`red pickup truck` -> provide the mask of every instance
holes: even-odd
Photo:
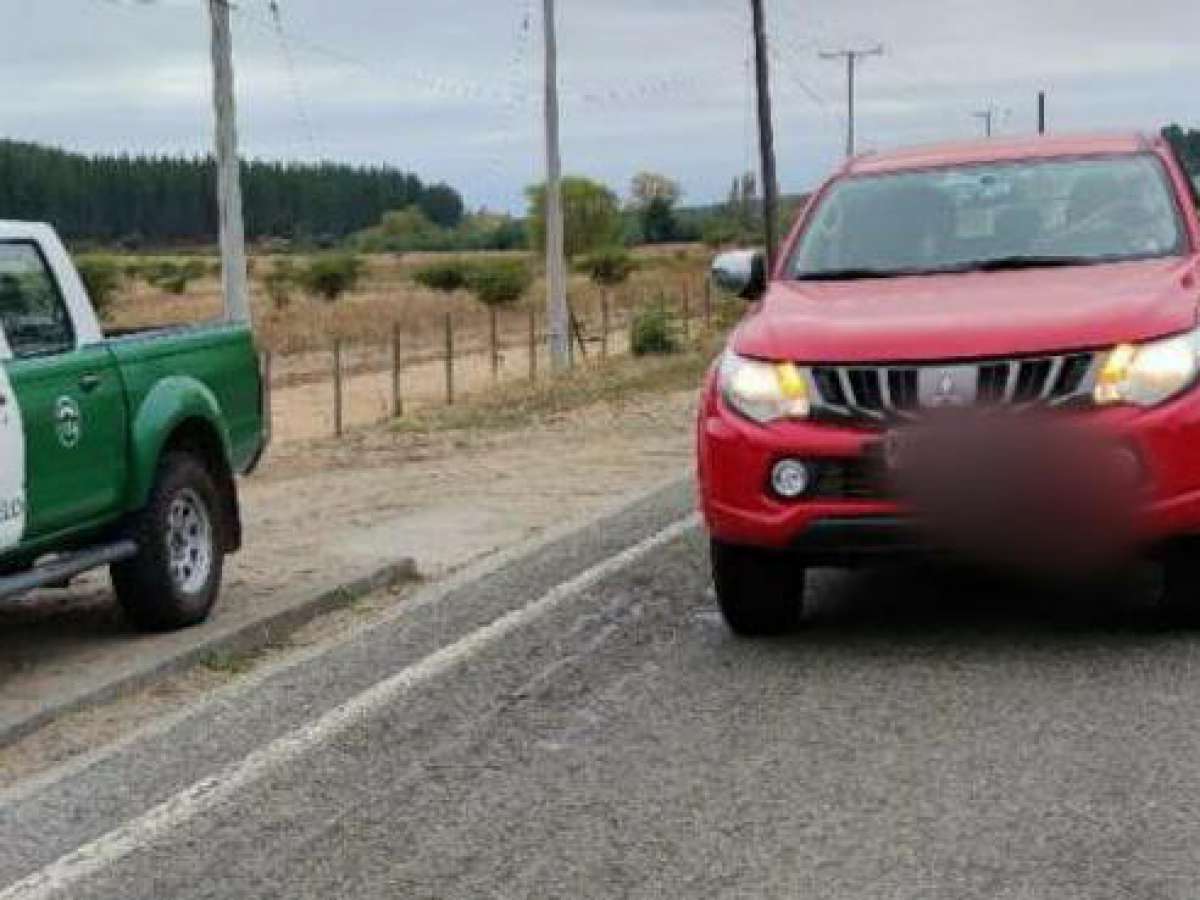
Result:
[[[697,427],[701,505],[710,533],[715,588],[727,623],[739,634],[779,633],[797,623],[809,566],[856,566],[896,554],[962,545],[980,551],[1046,542],[1053,557],[1071,536],[1093,538],[1111,562],[1115,535],[1163,564],[1162,605],[1186,614],[1200,605],[1200,477],[1200,232],[1195,189],[1167,143],[1157,137],[1109,136],[997,140],[922,148],[852,159],[816,192],[768,273],[762,255],[748,250],[722,254],[712,266],[715,281],[752,304],[706,381]],[[1069,443],[1043,438],[1061,428],[1073,434]]]

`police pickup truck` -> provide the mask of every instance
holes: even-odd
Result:
[[[171,630],[206,620],[220,591],[224,556],[240,548],[241,528],[235,477],[253,470],[266,446],[260,373],[252,333],[246,324],[217,324],[104,335],[83,283],[53,228],[39,224],[0,222],[0,600],[38,588],[63,586],[85,571],[109,565],[116,596],[130,620],[144,630]]]

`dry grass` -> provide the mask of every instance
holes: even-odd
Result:
[[[327,349],[335,338],[351,343],[381,344],[389,340],[394,326],[399,326],[410,348],[440,348],[446,313],[453,315],[457,340],[466,346],[486,343],[489,328],[487,311],[465,291],[448,296],[419,287],[410,280],[412,271],[440,255],[436,254],[379,254],[365,257],[365,274],[359,288],[333,305],[296,293],[286,309],[274,308],[261,281],[274,265],[273,257],[257,256],[252,259],[252,306],[261,343],[280,355]],[[633,309],[660,296],[681,307],[686,293],[693,311],[700,306],[708,254],[703,247],[685,245],[638,251],[639,268],[627,283],[609,293],[612,325],[627,321]],[[220,315],[222,305],[219,280],[210,277],[194,282],[184,296],[171,295],[140,281],[127,282],[124,293],[114,304],[105,324],[117,328],[148,327],[211,320]],[[582,276],[572,275],[569,289],[572,306],[585,331],[593,333],[599,328],[604,292]],[[527,340],[529,307],[539,311],[544,304],[545,286],[540,278],[523,306],[500,315],[501,341],[507,344]]]
[[[683,353],[662,357],[622,358],[576,370],[568,374],[533,384],[516,382],[495,387],[456,406],[429,408],[393,423],[394,431],[423,433],[442,431],[519,428],[578,409],[602,403],[619,407],[633,396],[655,392],[666,393],[698,387],[715,354],[718,342],[715,336],[703,336]]]

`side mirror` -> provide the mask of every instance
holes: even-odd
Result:
[[[723,253],[717,256],[712,265],[711,273],[713,281],[717,286],[726,291],[751,302],[756,301],[762,297],[766,290],[767,283],[765,257],[761,251],[749,250],[738,250]]]

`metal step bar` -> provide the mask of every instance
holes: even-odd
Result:
[[[35,589],[67,584],[71,579],[87,571],[127,560],[137,555],[139,546],[132,540],[126,540],[100,546],[55,558],[31,569],[11,576],[0,577],[0,601]]]

